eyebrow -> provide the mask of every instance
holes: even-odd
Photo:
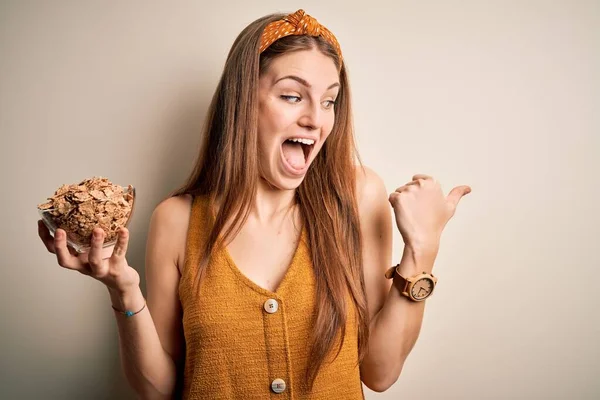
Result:
[[[296,81],[304,86],[308,88],[309,88],[313,87],[304,79],[294,75],[289,75],[281,78],[275,81],[274,85],[281,81],[286,79],[290,79]],[[337,82],[328,87],[327,90],[329,90],[336,87],[338,87],[341,85]]]

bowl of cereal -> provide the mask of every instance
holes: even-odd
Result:
[[[105,233],[103,248],[114,246],[116,242],[119,229],[128,226],[133,214],[135,199],[135,189],[132,185],[124,186],[115,185],[106,178],[100,177],[94,177],[75,184],[66,184],[57,189],[52,197],[48,197],[47,202],[38,205],[38,212],[53,237],[57,229],[63,229],[67,234],[67,244],[79,253],[89,252],[92,233],[94,228],[98,227],[103,229]]]

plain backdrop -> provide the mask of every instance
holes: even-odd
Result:
[[[600,399],[600,321],[598,283],[600,276],[599,230],[600,116],[600,5],[599,1],[390,1],[167,1],[0,1],[0,6],[0,172],[2,186],[0,260],[0,399],[134,399],[120,371],[116,325],[105,287],[89,278],[60,268],[36,235],[37,206],[62,183],[74,183],[96,174],[137,188],[138,197],[128,260],[143,275],[146,237],[151,210],[172,190],[180,186],[189,173],[197,151],[203,119],[233,39],[249,23],[264,14],[304,9],[338,35],[350,75],[358,145],[363,161],[383,178],[389,193],[419,173],[429,174],[440,180],[446,193],[456,185],[469,184],[474,192],[464,198],[445,231],[435,269],[440,284],[428,302],[421,335],[396,384],[381,395],[365,389],[367,399]],[[394,261],[398,262],[404,245],[394,224]]]

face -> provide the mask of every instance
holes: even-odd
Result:
[[[262,178],[275,188],[288,190],[297,188],[304,178],[305,174],[331,132],[334,123],[335,103],[340,88],[338,71],[332,59],[315,49],[285,54],[273,60],[268,70],[262,74],[259,84],[259,109],[258,132],[259,160]]]

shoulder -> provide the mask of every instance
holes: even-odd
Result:
[[[173,196],[161,201],[156,207],[153,212],[152,218],[155,219],[162,224],[166,224],[173,228],[181,225],[185,219],[189,219],[189,213],[191,209],[193,198],[190,194],[184,194],[186,195]]]
[[[181,271],[183,263],[183,258],[185,254],[185,247],[193,199],[192,195],[187,195],[172,196],[160,202],[155,208],[152,214],[150,226],[150,232],[160,244],[160,248],[169,253]]]
[[[364,213],[368,213],[381,206],[383,200],[387,201],[387,193],[385,185],[382,179],[375,171],[370,168],[365,166],[358,165],[355,167],[356,175],[356,194],[361,218]]]

